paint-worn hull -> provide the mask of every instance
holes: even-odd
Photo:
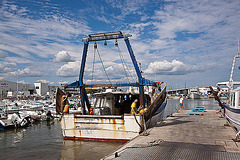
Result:
[[[224,105],[225,113],[226,118],[227,118],[234,127],[239,131],[240,131],[240,108],[233,108],[226,105]]]
[[[148,108],[145,114],[144,113],[144,117],[145,121],[147,121],[154,115],[155,115],[164,102],[166,98],[166,83],[162,90],[160,94],[157,97]],[[163,109],[164,111],[165,106]]]
[[[103,141],[124,142],[128,141],[139,135],[139,133],[143,131],[144,127],[144,120],[146,123],[146,127],[149,128],[156,124],[156,123],[163,120],[163,115],[166,104],[165,97],[166,99],[166,84],[162,90],[162,91],[148,108],[144,115],[145,116],[127,114],[121,115],[83,115],[71,113],[62,115],[61,122],[62,131],[64,139],[71,139],[76,140],[74,139],[84,140]],[[59,107],[60,111],[62,107]],[[61,106],[63,105],[58,105]]]
[[[154,127],[152,126],[156,125],[156,123],[162,121],[164,117],[164,112],[167,102],[166,100],[163,104],[162,102],[162,104],[156,112],[146,123],[147,128]]]
[[[61,122],[61,123],[63,134],[64,139],[72,139],[87,140],[102,141],[125,142],[139,135],[139,132],[141,132],[141,127],[137,123],[141,124],[141,119],[140,115],[136,115],[136,120],[133,115],[127,114],[123,116],[106,115],[102,116],[92,115],[83,115],[71,114],[67,114],[62,117]]]

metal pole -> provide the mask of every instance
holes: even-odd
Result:
[[[170,116],[172,116],[172,103],[170,101]]]
[[[146,107],[145,106],[144,91],[143,84],[143,80],[140,69],[139,68],[135,57],[128,38],[126,38],[124,39],[130,55],[132,61],[138,77],[139,83],[140,100],[140,106]]]
[[[18,103],[18,82],[19,76],[18,71],[17,73],[17,95],[16,93],[17,97],[16,96],[17,99],[16,99]]]
[[[87,97],[85,97],[84,91],[85,89],[83,85],[83,78],[85,66],[87,54],[88,46],[88,42],[85,42],[84,44],[84,48],[82,57],[82,61],[80,70],[79,79],[80,93],[81,99],[81,103],[83,110],[83,114],[86,114],[85,105],[85,99],[89,98]],[[89,107],[88,109],[90,108],[88,105],[87,107]],[[88,104],[89,104],[88,102],[87,106]]]

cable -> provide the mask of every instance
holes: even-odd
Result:
[[[92,85],[94,73],[94,68],[95,58],[96,50],[95,50],[97,47],[97,45],[95,41],[94,48],[94,55],[92,67],[92,76],[91,83],[91,87],[92,89]]]
[[[94,48],[96,49],[100,60],[105,73],[110,84],[112,85],[112,84],[107,73],[102,60],[99,52],[98,48]]]
[[[126,63],[124,59],[121,51],[118,45],[114,44],[117,46],[119,55],[120,55],[120,58],[123,64],[123,67],[124,65],[124,63],[126,67],[129,75],[132,79],[134,82],[134,79]],[[122,68],[126,69],[125,68],[125,67]]]
[[[124,71],[126,76],[129,83],[130,85],[130,83],[127,72],[125,68],[122,55],[120,50],[118,46],[119,45],[114,44],[117,46],[119,55],[121,60]]]

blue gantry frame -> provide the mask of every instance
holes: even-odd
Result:
[[[136,72],[138,77],[138,83],[122,83],[109,85],[112,87],[118,87],[133,86],[137,86],[139,87],[140,95],[140,104],[141,106],[145,106],[144,90],[144,86],[148,86],[152,85],[153,81],[151,81],[142,77],[141,72],[138,66],[137,62],[130,44],[129,38],[127,38],[132,36],[129,34],[124,34],[123,35],[121,31],[116,32],[104,33],[99,34],[95,34],[89,35],[89,38],[85,38],[81,40],[84,42],[84,47],[83,52],[81,65],[79,77],[79,80],[70,84],[65,87],[67,88],[76,87],[80,87],[81,105],[82,103],[83,108],[85,108],[85,102],[89,111],[90,107],[90,105],[87,94],[85,88],[86,87],[94,87],[98,85],[84,85],[83,80],[85,66],[88,48],[89,42],[93,42],[105,40],[118,39],[124,38],[124,39],[132,61]]]

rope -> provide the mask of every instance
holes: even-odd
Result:
[[[138,124],[142,131],[144,129],[142,127],[136,118],[136,115],[134,114],[133,113],[134,117],[134,118],[137,124]]]
[[[118,45],[118,44],[115,43],[116,47],[117,45],[119,55],[123,66],[124,70],[126,74],[126,76],[128,80],[130,84],[130,82],[128,78],[128,77],[128,75],[130,76],[134,82],[134,79],[125,61],[121,51]],[[128,73],[129,74],[127,75],[127,72],[128,71]],[[125,67],[124,67],[124,63],[125,65]],[[127,69],[128,70],[127,71],[126,71],[126,69]],[[125,70],[125,68],[126,67],[126,68]]]
[[[92,89],[92,85],[94,73],[94,68],[95,58],[96,50],[95,50],[97,47],[97,45],[95,41],[94,48],[94,55],[92,67],[92,76],[91,83],[91,87]]]
[[[94,48],[96,49],[100,60],[105,73],[110,84],[112,85],[112,84],[107,73],[102,60],[99,52],[98,48]]]
[[[127,72],[125,68],[122,55],[120,50],[118,46],[117,44],[117,46],[119,55],[122,63],[125,74],[127,79],[129,83],[130,85],[130,83]]]

